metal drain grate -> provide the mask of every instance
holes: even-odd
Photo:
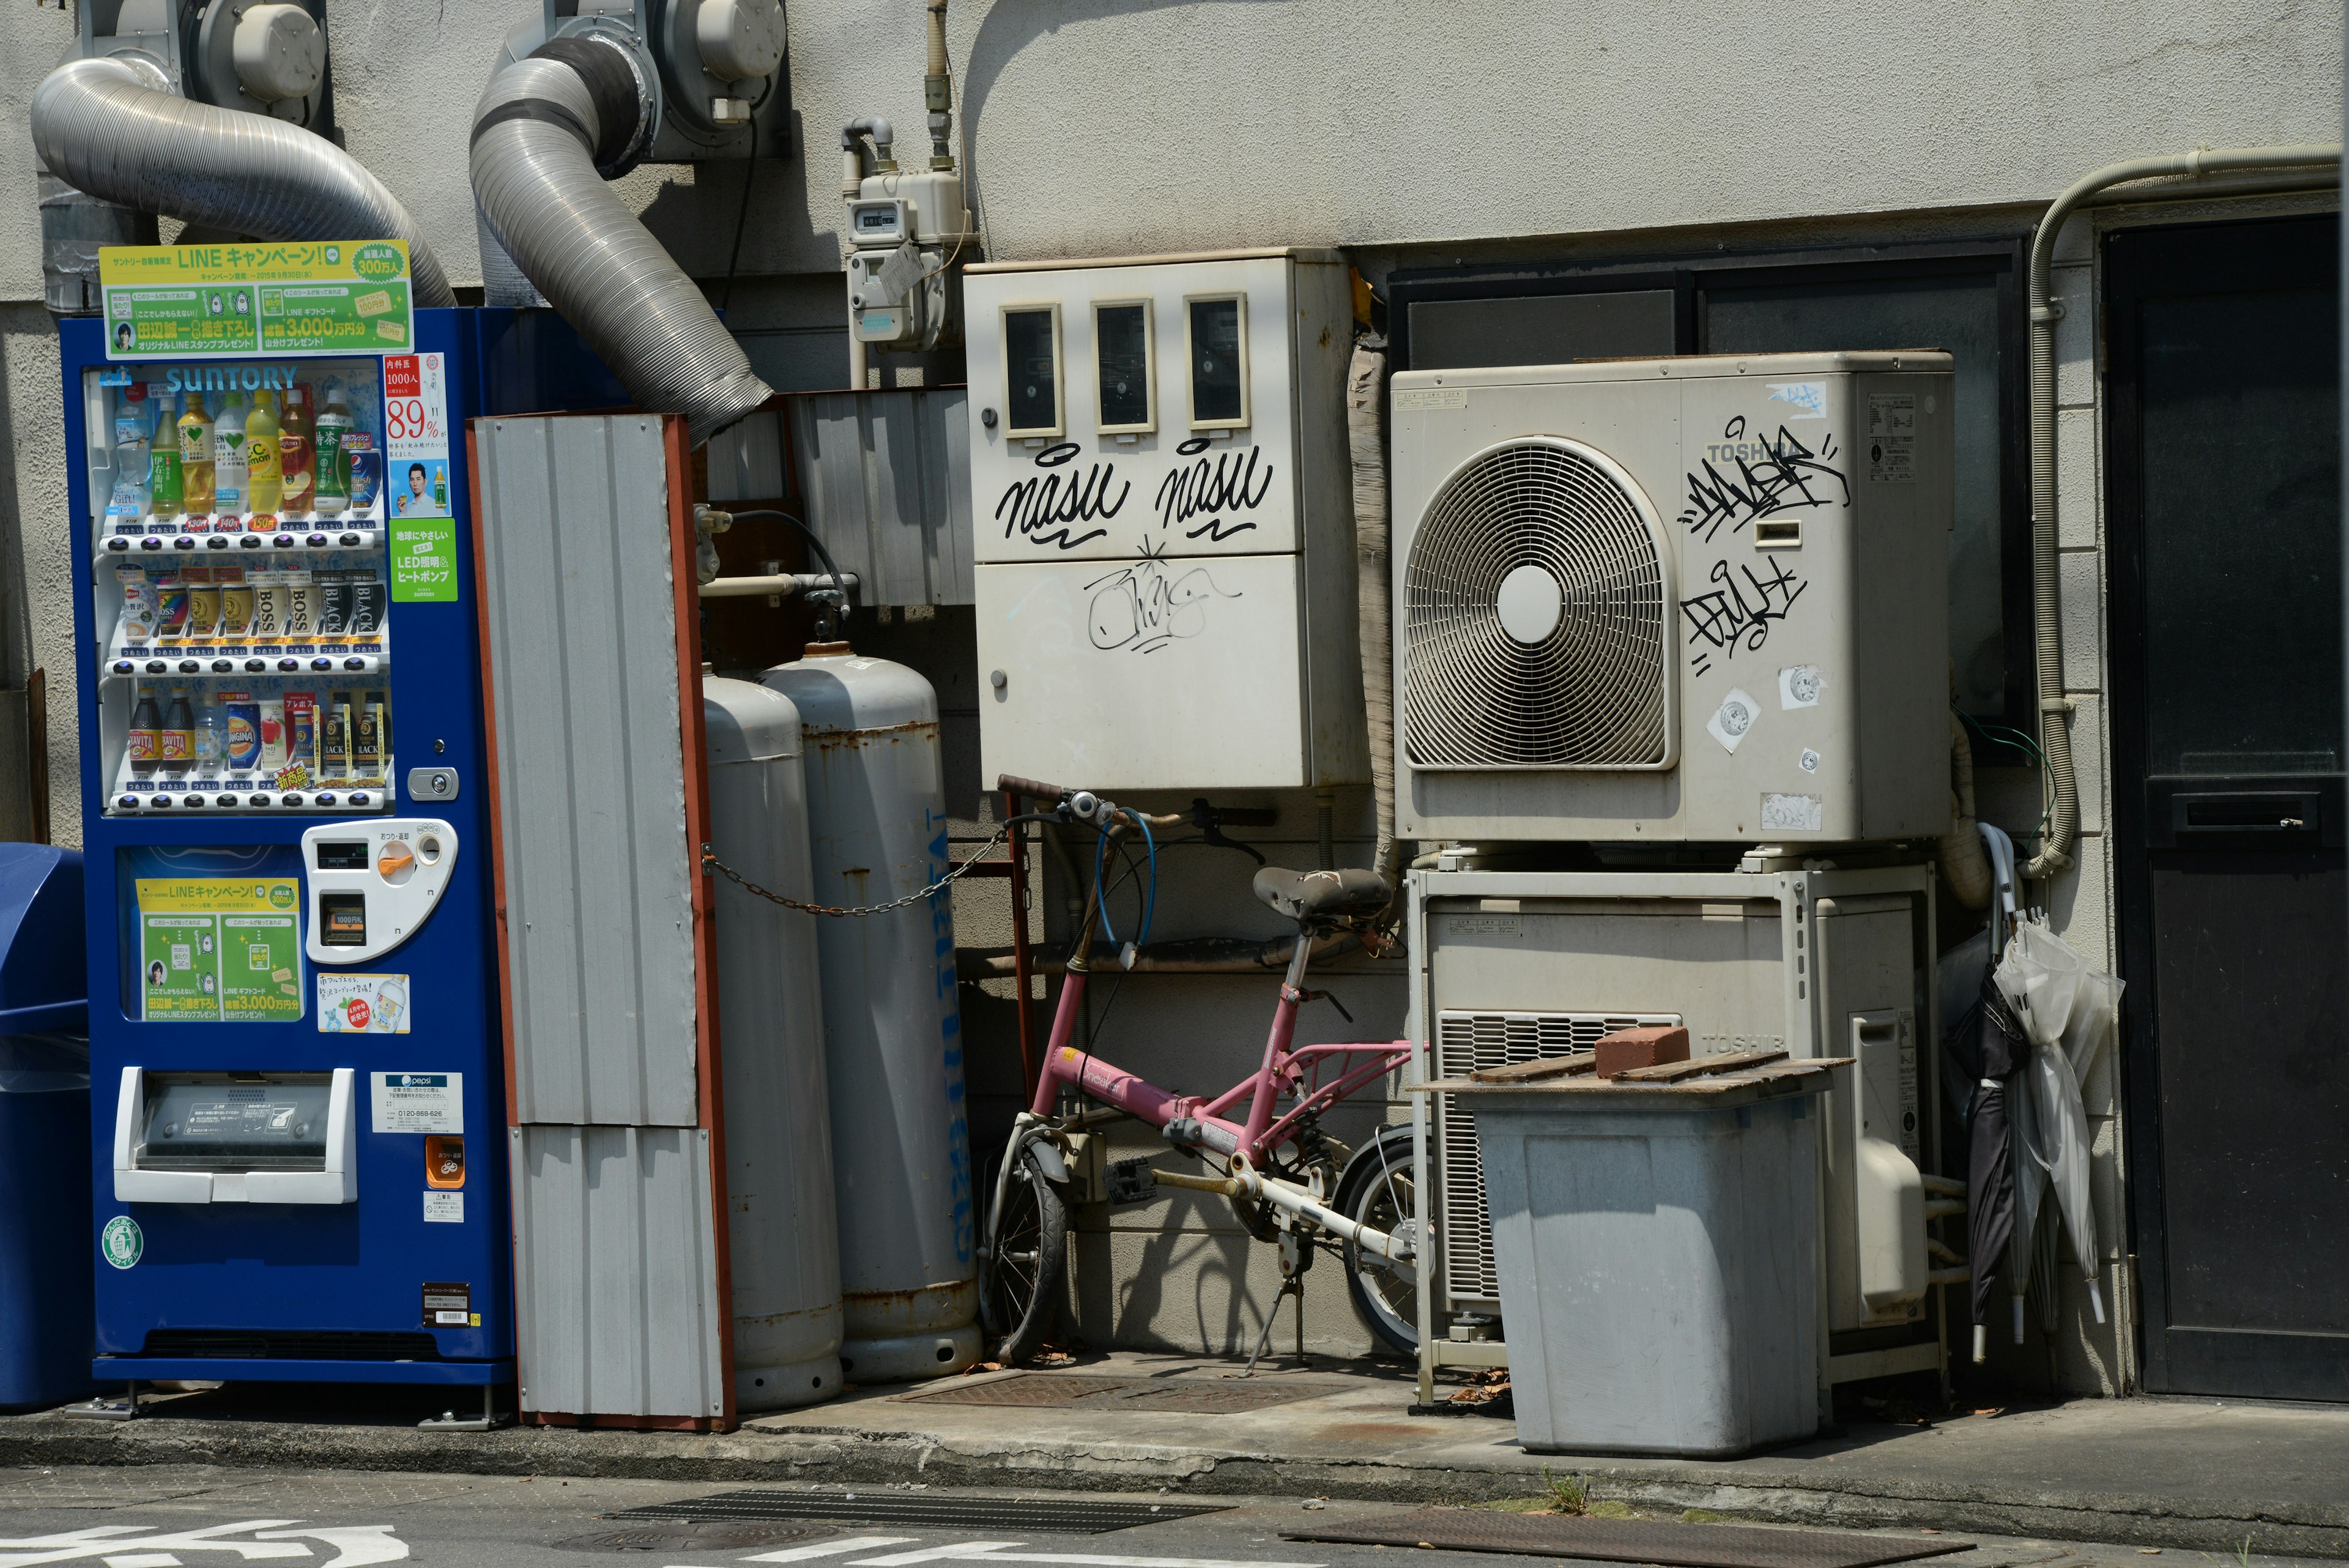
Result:
[[[682,1552],[728,1551],[781,1545],[830,1536],[838,1532],[829,1526],[821,1524],[760,1523],[751,1521],[678,1521],[666,1525],[612,1530],[553,1542],[554,1548],[573,1551],[625,1552]]]
[[[1133,1408],[1154,1413],[1241,1413],[1348,1391],[1342,1384],[1226,1380],[1200,1378],[1147,1379],[1026,1373],[899,1397],[902,1403],[1034,1408],[1081,1406],[1089,1409]]]
[[[759,1521],[808,1519],[935,1528],[1004,1529],[1072,1533],[1100,1533],[1226,1511],[1231,1505],[1077,1499],[936,1495],[845,1489],[835,1490],[739,1490],[629,1510],[611,1516],[616,1521]]]
[[[1864,1568],[1971,1550],[1973,1542],[1785,1529],[1505,1512],[1472,1509],[1427,1509],[1405,1515],[1282,1532],[1284,1540],[1485,1552],[1666,1565],[1670,1568]]]

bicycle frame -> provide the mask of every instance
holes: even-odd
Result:
[[[1030,1111],[1040,1121],[1049,1121],[1063,1085],[1170,1134],[1172,1141],[1199,1145],[1260,1170],[1302,1123],[1408,1062],[1412,1054],[1407,1040],[1294,1046],[1297,1011],[1306,999],[1300,983],[1309,961],[1311,940],[1301,932],[1281,987],[1263,1059],[1255,1073],[1212,1099],[1174,1094],[1136,1076],[1071,1043],[1089,977],[1077,958],[1067,971]],[[1275,1115],[1282,1093],[1296,1095],[1296,1104],[1284,1114]],[[1329,1082],[1320,1081],[1326,1065],[1352,1062]],[[1246,1101],[1241,1120],[1228,1115]]]

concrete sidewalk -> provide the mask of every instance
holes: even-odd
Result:
[[[170,1399],[134,1423],[90,1423],[50,1414],[0,1418],[0,1466],[178,1464],[814,1483],[850,1481],[1339,1498],[1396,1502],[1471,1502],[1538,1494],[1545,1469],[1588,1475],[1592,1496],[1671,1512],[1692,1508],[1751,1518],[1855,1527],[1905,1526],[2230,1552],[2349,1557],[2349,1410],[2158,1400],[2091,1401],[1916,1426],[1866,1422],[1809,1443],[1730,1461],[1536,1457],[1518,1449],[1510,1420],[1486,1416],[1410,1416],[1413,1383],[1400,1369],[1322,1362],[1239,1380],[1228,1361],[1116,1353],[1063,1370],[870,1389],[719,1437],[509,1428],[482,1435],[417,1431],[416,1393],[335,1391],[332,1408],[318,1408],[316,1395],[253,1385]],[[1078,1378],[1093,1390],[1071,1403],[971,1403],[970,1399],[1052,1399]],[[1276,1397],[1287,1401],[1219,1414],[1215,1406]]]

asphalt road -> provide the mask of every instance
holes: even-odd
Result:
[[[1234,1499],[1217,1511],[1092,1533],[1036,1527],[1050,1518],[1068,1523],[1070,1504],[1152,1505],[1149,1494],[960,1492],[904,1485],[866,1489],[890,1505],[1037,1501],[1033,1516],[972,1525],[881,1524],[808,1519],[725,1521],[616,1517],[631,1511],[690,1503],[721,1492],[804,1493],[835,1489],[730,1486],[721,1482],[605,1480],[335,1471],[283,1475],[195,1466],[0,1470],[0,1565],[85,1562],[111,1568],[166,1568],[269,1561],[340,1568],[398,1562],[486,1568],[711,1568],[740,1563],[807,1563],[810,1568],[915,1568],[916,1564],[1012,1563],[1026,1568],[1395,1568],[1392,1549],[1283,1541],[1281,1532],[1300,1526],[1392,1517],[1407,1508],[1302,1499]],[[2137,1548],[1971,1537],[1972,1550],[1926,1561],[1953,1568],[2160,1568]],[[1526,1557],[1412,1550],[1413,1568],[1500,1568]],[[1167,1497],[1162,1505],[1222,1503],[1227,1499]],[[2251,1556],[2253,1568],[2296,1561]],[[2203,1562],[2206,1554],[2171,1551],[2168,1555]]]

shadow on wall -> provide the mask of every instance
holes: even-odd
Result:
[[[1091,1282],[1079,1271],[1079,1322],[1108,1324],[1112,1344],[1123,1347],[1154,1347],[1190,1352],[1225,1350],[1251,1344],[1262,1322],[1247,1323],[1242,1309],[1249,1303],[1248,1263],[1253,1240],[1237,1230],[1211,1231],[1171,1227],[1142,1242],[1137,1266],[1120,1274],[1104,1233],[1081,1238],[1098,1247],[1107,1266]],[[1166,1320],[1165,1287],[1171,1280],[1188,1289],[1191,1298],[1188,1319]]]
[[[1021,5],[993,4],[987,11],[971,43],[958,85],[957,129],[965,145],[975,150],[987,104],[1006,67],[1029,44],[1072,24],[1170,10],[1198,12],[1213,6],[1258,8],[1287,4],[1287,0],[1073,0],[1052,7],[1048,16],[1037,14],[1042,8]],[[982,235],[990,234],[984,211],[984,171],[977,156],[962,161],[971,205],[978,211]]]
[[[777,254],[795,261],[828,244],[836,254],[838,233],[819,234],[805,219],[811,210],[808,176],[812,150],[828,174],[837,169],[836,129],[822,133],[811,150],[803,116],[795,109],[791,115],[792,146],[787,150],[762,145],[755,160],[711,160],[693,165],[690,181],[671,171],[640,214],[640,220],[688,275],[709,286],[716,305],[733,259],[738,220],[741,228],[740,271],[747,275],[801,269],[771,265]],[[751,182],[746,215],[744,179]],[[836,196],[826,198],[826,212],[837,205]]]

